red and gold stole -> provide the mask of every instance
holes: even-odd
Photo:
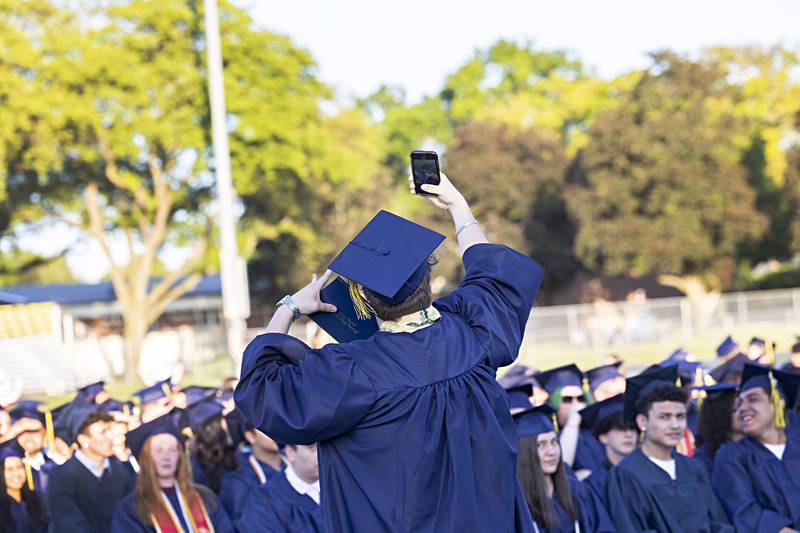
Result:
[[[182,513],[185,521],[191,529],[191,533],[214,533],[214,528],[206,509],[199,495],[195,493],[191,501],[187,501],[176,483],[175,487],[181,509],[174,509],[166,495],[161,491],[162,505],[151,517],[157,533],[183,533],[177,513]]]

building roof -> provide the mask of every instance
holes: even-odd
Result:
[[[98,302],[112,302],[116,300],[115,293],[111,281],[95,284],[61,284],[12,286],[0,288],[0,303],[18,304],[22,303],[53,302],[63,305],[77,305]],[[221,295],[221,282],[219,273],[209,276],[205,276],[193,290],[185,294],[182,298],[189,298],[199,296]],[[159,282],[160,278],[152,278],[151,286]]]

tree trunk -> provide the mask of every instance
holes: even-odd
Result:
[[[125,370],[124,374],[126,383],[141,383],[140,370],[140,357],[144,339],[147,333],[147,326],[145,316],[146,309],[141,309],[140,312],[135,311],[124,315],[124,350]]]
[[[711,288],[699,278],[691,276],[684,277],[669,275],[663,275],[658,278],[660,284],[674,287],[684,293],[689,301],[692,315],[692,321],[693,331],[697,332],[706,330],[711,324],[714,315],[719,307],[721,296],[721,292],[715,288]]]

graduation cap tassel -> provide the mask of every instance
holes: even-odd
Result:
[[[774,412],[773,415],[773,422],[776,427],[782,429],[786,427],[784,407],[777,387],[777,382],[771,373],[769,377],[771,390],[770,393],[770,400],[772,404]]]
[[[558,421],[556,413],[554,413],[550,416],[552,416],[552,420],[554,428],[554,430],[557,434],[559,432],[559,428]]]
[[[354,281],[348,280],[347,282],[350,296],[355,308],[357,318],[361,320],[368,320],[374,311],[367,301],[365,301],[359,290],[358,284]]]
[[[25,471],[27,484],[30,491],[34,491],[35,490],[34,486],[34,482],[32,473],[32,469],[29,463],[26,461],[24,464]]]
[[[54,426],[53,421],[52,412],[48,410],[45,413],[45,420],[46,434],[48,450],[53,450],[55,447],[55,441]]]
[[[582,387],[585,400],[586,398],[586,403],[589,404],[593,403],[592,400],[592,396],[588,377],[583,376],[582,381]]]

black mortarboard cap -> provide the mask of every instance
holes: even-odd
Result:
[[[160,434],[168,434],[172,435],[177,439],[179,443],[183,443],[183,438],[173,419],[172,413],[167,413],[130,431],[126,435],[126,445],[136,457],[139,457],[146,441],[151,437]]]
[[[587,406],[580,411],[581,419],[581,424],[586,428],[593,430],[601,422],[609,417],[618,413],[622,413],[624,409],[624,394],[619,394],[614,396]]]
[[[571,364],[536,373],[535,378],[548,393],[551,394],[558,389],[567,386],[575,386],[582,387],[584,375],[575,364]]]
[[[392,304],[400,303],[413,293],[423,279],[428,258],[445,238],[443,235],[387,211],[382,210],[361,230],[339,254],[330,265],[329,269],[346,278],[367,288]]]
[[[711,370],[708,374],[718,383],[724,382],[736,375],[741,375],[744,369],[744,365],[750,361],[748,357],[744,354],[739,353],[722,364]]]
[[[519,437],[533,436],[544,433],[555,431],[555,426],[553,420],[556,411],[547,404],[546,404],[517,413],[513,417]]]
[[[624,420],[631,421],[635,420],[637,407],[646,396],[655,390],[661,388],[676,388],[676,382],[678,378],[678,369],[677,365],[671,365],[667,366],[652,366],[639,375],[628,378],[626,382],[626,389],[624,403]]]
[[[623,363],[619,362],[596,367],[587,371],[586,374],[591,391],[594,391],[596,387],[604,382],[618,377],[622,377],[622,375],[619,371],[619,366]]]
[[[509,398],[510,404],[510,408],[513,409],[522,408],[527,410],[533,406],[530,401],[530,397],[533,393],[533,388],[531,384],[522,384],[505,390]]]

